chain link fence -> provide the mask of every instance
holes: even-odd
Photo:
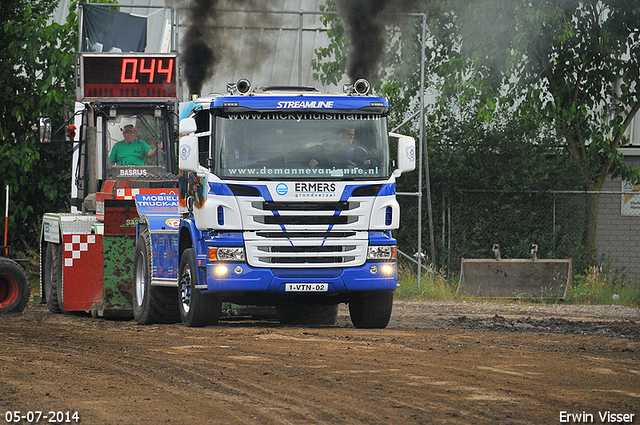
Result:
[[[433,206],[434,235],[436,248],[435,265],[429,251],[429,229],[423,230],[423,244],[426,256],[425,266],[448,276],[453,279],[460,273],[461,258],[495,258],[494,246],[498,245],[502,259],[530,259],[533,246],[537,245],[537,257],[541,259],[573,259],[574,271],[578,272],[584,268],[582,238],[585,225],[587,192],[564,191],[550,192],[535,192],[476,191],[470,190],[442,196]],[[629,283],[640,283],[640,213],[629,208],[631,193],[619,191],[598,192],[599,202],[597,237],[598,263]],[[416,273],[415,246],[411,241],[413,235],[407,235],[400,247],[399,266],[401,271]]]

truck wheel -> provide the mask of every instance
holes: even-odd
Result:
[[[18,313],[24,310],[29,300],[30,294],[30,287],[27,276],[21,266],[14,261],[7,258],[0,258],[0,312],[5,313]]]
[[[281,324],[298,325],[323,326],[336,325],[339,305],[335,305],[307,305],[285,306],[276,306],[276,315]]]
[[[371,294],[364,293],[351,298],[349,302],[349,308],[351,320],[355,327],[360,328],[375,328],[382,329],[387,327],[391,315],[393,304],[393,292],[387,291],[383,292],[378,292]]]
[[[140,235],[137,242],[134,259],[134,270],[132,294],[132,304],[134,317],[137,322],[142,325],[158,323],[175,323],[180,320],[178,312],[177,300],[177,288],[153,286],[151,284],[151,254],[149,251],[150,237],[148,231],[143,230]]]
[[[49,243],[47,244],[46,255],[44,265],[43,286],[44,294],[47,306],[50,312],[58,314],[62,312],[59,301],[58,292],[62,277],[62,261],[61,244]]]
[[[221,298],[203,295],[196,287],[198,284],[198,277],[196,261],[194,249],[190,248],[185,250],[182,254],[180,262],[179,297],[179,309],[182,322],[186,327],[199,327],[217,324],[221,313],[222,305]]]

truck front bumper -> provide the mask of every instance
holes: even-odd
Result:
[[[258,268],[252,267],[245,263],[210,263],[203,267],[199,267],[199,283],[198,287],[203,293],[218,294],[234,294],[254,292],[287,295],[321,294],[334,295],[351,292],[372,291],[395,291],[397,286],[397,268],[395,262],[367,262],[362,267],[314,269],[300,268]]]

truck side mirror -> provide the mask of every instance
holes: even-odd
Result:
[[[197,128],[196,122],[194,118],[191,117],[180,120],[179,127],[180,140],[179,143],[179,168],[183,171],[197,173],[199,170],[199,149],[197,137],[195,135]]]
[[[413,137],[390,133],[390,137],[398,138],[398,159],[397,164],[398,168],[394,172],[397,178],[402,172],[409,172],[414,170],[416,166],[415,140]]]
[[[51,118],[41,117],[39,120],[39,131],[40,143],[50,143],[52,135],[51,122]]]
[[[198,140],[194,135],[187,135],[180,138],[179,149],[179,168],[183,171],[197,173],[199,170],[199,163]],[[182,123],[181,125],[181,131],[182,129]]]
[[[191,118],[187,118],[180,120],[179,128],[179,132],[180,136],[185,136],[196,132],[197,131],[197,127],[196,122],[194,118],[190,117]]]

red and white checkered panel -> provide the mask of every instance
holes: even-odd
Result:
[[[102,235],[90,234],[63,234],[63,289],[61,294],[63,305],[65,311],[82,311],[102,307],[103,291],[103,250]]]
[[[135,200],[135,196],[139,194],[178,194],[178,188],[144,188],[140,189],[116,189],[116,199]]]
[[[64,254],[64,267],[73,267],[74,260],[79,260],[83,253],[89,252],[89,245],[94,245],[96,242],[96,235],[92,234],[86,235],[83,234],[79,235],[65,235]],[[68,237],[70,237],[71,241],[67,242]]]
[[[117,189],[116,194],[117,199],[134,200],[136,195],[140,193],[140,189]]]

